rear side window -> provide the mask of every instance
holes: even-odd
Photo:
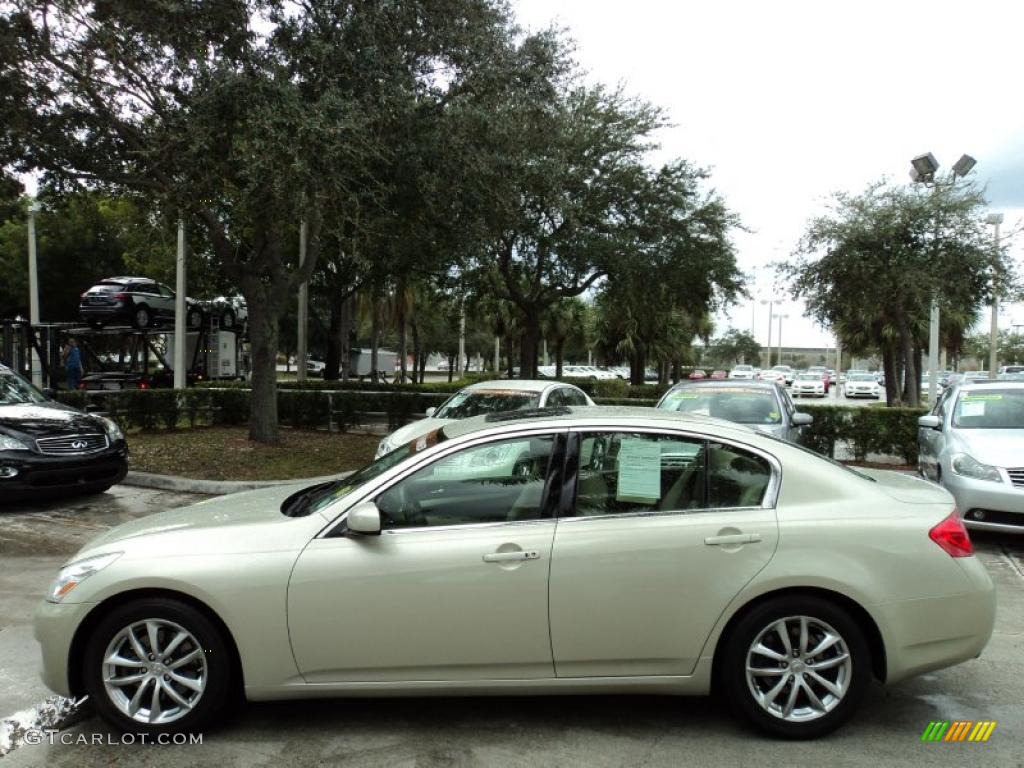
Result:
[[[582,391],[571,388],[564,388],[562,391],[563,404],[573,406],[584,406],[588,404],[586,396]]]
[[[772,466],[765,458],[735,446],[679,436],[658,434],[617,432],[583,434],[581,438],[575,514],[582,517],[648,512],[684,512],[761,506],[771,482]]]

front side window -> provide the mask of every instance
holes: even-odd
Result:
[[[532,520],[545,516],[544,492],[554,440],[552,435],[522,437],[470,447],[434,462],[388,488],[375,499],[384,530]]]
[[[42,403],[46,401],[46,397],[36,388],[20,377],[10,373],[0,372],[0,405],[14,405],[21,404]]]

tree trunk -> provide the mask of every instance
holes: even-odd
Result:
[[[246,296],[249,309],[248,322],[251,348],[252,366],[249,436],[250,440],[266,443],[277,443],[279,439],[278,428],[278,414],[276,394],[276,360],[278,344],[277,315],[265,301],[253,301]]]
[[[539,311],[533,307],[521,307],[523,318],[523,325],[520,361],[520,379],[537,379],[537,357],[541,334]]]
[[[901,354],[904,366],[904,377],[902,391],[902,401],[909,406],[915,406],[919,404],[917,395],[919,382],[915,385],[915,379],[918,379],[918,373],[915,363],[913,351],[913,342],[908,323],[905,317],[901,315],[898,320]]]
[[[681,362],[679,358],[674,358],[672,362],[672,373],[671,375],[672,383],[678,383],[681,378]]]
[[[448,361],[448,381],[450,384],[453,380],[454,370],[455,368],[456,356],[449,353],[447,357]]]
[[[404,383],[407,379],[408,367],[407,363],[408,345],[406,295],[406,287],[403,281],[399,281],[396,291],[397,309],[397,319],[399,334],[400,382]]]
[[[898,389],[898,375],[896,363],[896,354],[894,349],[890,346],[885,346],[882,351],[887,405],[892,406],[899,404]]]
[[[634,385],[641,385],[645,383],[646,369],[646,354],[642,346],[638,346],[631,358],[631,372],[630,383]]]
[[[556,363],[556,378],[561,378],[563,373],[563,363],[564,339],[556,341],[556,345],[554,350]]]
[[[371,381],[378,382],[378,360],[380,333],[381,333],[380,324],[379,297],[374,296],[371,305],[371,344],[370,373]]]
[[[922,376],[922,363],[923,351],[920,346],[915,346],[913,354],[915,367],[918,374],[913,381],[916,403],[920,405],[921,399],[921,392],[920,388]],[[930,397],[934,398],[934,395],[930,394]]]
[[[323,375],[325,380],[336,380],[340,377],[342,337],[341,332],[344,299],[340,301],[331,301],[328,338]]]
[[[410,323],[411,327],[413,344],[413,371],[411,379],[412,383],[416,383],[421,380],[419,375],[420,369],[420,363],[422,354],[419,331],[419,325],[414,315]]]

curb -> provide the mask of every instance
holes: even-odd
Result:
[[[312,484],[345,478],[350,475],[352,471],[326,476],[269,481],[221,481],[197,479],[135,471],[129,471],[121,484],[131,486],[181,492],[220,495],[276,486],[298,484]]]

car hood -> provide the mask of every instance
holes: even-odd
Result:
[[[196,504],[150,515],[115,527],[88,542],[73,559],[79,559],[94,554],[120,550],[135,556],[156,556],[242,553],[284,551],[302,546],[309,540],[309,528],[316,530],[323,527],[326,519],[317,514],[306,517],[287,517],[280,512],[281,503],[292,494],[311,484],[304,482],[265,488],[213,498]]]
[[[83,413],[65,405],[53,402],[46,403],[20,404],[0,406],[0,428],[10,431],[28,435],[34,438],[74,434],[80,434],[84,432],[105,432],[101,422],[93,416]]]
[[[922,479],[914,475],[896,471],[855,467],[856,471],[875,479],[878,489],[895,500],[906,503],[917,504],[928,504],[953,503],[953,498],[950,493],[940,486]]]
[[[981,463],[1005,467],[1024,467],[1024,429],[953,429],[953,435],[960,448]],[[956,450],[958,446],[950,445],[951,449]]]

